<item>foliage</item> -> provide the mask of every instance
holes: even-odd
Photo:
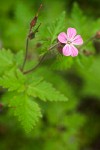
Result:
[[[4,63],[5,70],[8,69],[8,68],[10,64],[15,63],[15,64],[13,64],[13,68],[9,69],[9,72],[4,72],[4,73],[0,79],[0,85],[4,88],[8,89],[8,91],[14,91],[10,93],[12,96],[11,97],[9,92],[7,96],[6,95],[6,99],[10,100],[8,102],[10,107],[15,107],[15,109],[13,109],[15,115],[18,116],[18,117],[26,131],[30,131],[32,127],[32,125],[34,125],[38,118],[39,117],[41,116],[40,108],[39,108],[38,104],[31,100],[32,99],[31,97],[35,98],[38,97],[42,100],[45,101],[45,100],[56,101],[66,101],[67,99],[64,95],[59,92],[49,83],[45,81],[42,81],[41,78],[35,77],[35,76],[30,79],[30,83],[29,80],[26,75],[23,75],[16,67],[16,63],[14,61],[13,55],[9,50],[5,56],[4,55],[6,51],[4,49],[0,51],[0,58],[2,58],[2,63]],[[13,60],[10,59],[9,61],[10,56],[12,59]],[[12,55],[13,57],[11,57]],[[5,65],[6,64],[8,65]]]
[[[43,1],[44,4],[43,9],[39,15],[39,17],[36,28],[40,22],[42,23],[34,40],[30,42],[29,52],[26,65],[25,66],[25,71],[36,65],[45,52],[49,52],[43,63],[34,71],[29,74],[24,74],[21,70],[25,52],[20,49],[24,49],[25,38],[27,34],[29,23],[36,11],[39,5],[39,1],[34,0],[34,5],[32,0],[18,1],[15,3],[11,0],[7,4],[4,1],[0,2],[1,19],[0,20],[0,43],[6,48],[10,47],[11,50],[3,49],[0,50],[0,91],[1,95],[0,104],[0,149],[3,150],[7,149],[22,150],[28,150],[33,149],[37,150],[41,149],[46,150],[66,150],[66,149],[70,150],[89,149],[94,150],[95,148],[100,135],[99,129],[100,125],[99,117],[100,109],[100,103],[99,99],[100,95],[99,88],[100,90],[100,72],[99,70],[100,58],[96,56],[96,53],[100,51],[99,39],[98,42],[98,49],[94,46],[97,40],[91,41],[80,49],[79,55],[75,58],[62,56],[56,47],[51,51],[47,51],[51,46],[57,42],[57,35],[64,30],[66,32],[67,27],[74,27],[77,29],[78,33],[82,35],[84,42],[92,36],[96,34],[100,27],[100,17],[97,18],[97,12],[94,12],[94,8],[89,13],[92,3],[94,4],[93,0],[89,3],[88,8],[86,7],[87,1],[81,2],[80,7],[77,3],[73,3],[68,1]],[[65,6],[70,6],[66,9],[67,13],[63,12]],[[26,133],[31,133],[29,134],[23,134],[22,126]],[[87,11],[90,15],[92,11],[94,15],[87,16]],[[86,50],[89,54],[83,52]],[[20,121],[21,127],[19,124]]]

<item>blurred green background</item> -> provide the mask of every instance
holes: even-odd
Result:
[[[100,41],[98,40],[88,44],[84,49],[90,51],[88,52],[93,52],[94,55],[90,56],[85,56],[81,55],[76,58],[72,58],[66,57],[62,60],[62,58],[55,60],[49,70],[48,67],[53,62],[44,63],[42,68],[38,69],[38,73],[42,73],[46,80],[51,82],[70,99],[68,102],[55,102],[39,103],[42,107],[43,118],[39,122],[37,125],[29,135],[26,135],[14,117],[9,117],[8,108],[0,106],[0,150],[53,150],[100,150]],[[46,24],[51,24],[56,18],[60,16],[63,11],[67,12],[66,13],[66,30],[68,26],[75,27],[82,36],[84,41],[96,33],[100,28],[100,0],[83,0],[85,1],[77,0],[42,0],[44,1],[36,0],[15,0],[17,1],[9,0],[0,1],[0,48],[4,47],[5,48],[10,49],[15,53],[21,50],[21,49],[25,50],[25,44],[26,36],[28,32],[29,22],[36,12],[40,4],[42,3],[43,7],[39,16],[39,20],[42,24],[41,30],[46,28]],[[40,38],[43,33],[45,38],[46,32],[42,31],[44,32],[40,31],[40,37],[37,35],[37,39]],[[33,46],[34,42],[31,42],[30,50],[32,51]],[[2,89],[0,92],[2,96]]]

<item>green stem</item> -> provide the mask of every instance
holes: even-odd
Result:
[[[40,60],[38,64],[31,69],[24,72],[22,73],[26,74],[30,73],[38,68],[44,60],[48,53],[48,52],[44,54]],[[59,42],[55,44],[48,49],[49,50],[51,50],[59,44]]]
[[[57,45],[61,42],[59,42],[55,44],[48,49],[49,50],[51,50],[57,46],[59,46]]]
[[[29,39],[27,36],[26,45],[26,50],[24,59],[23,64],[21,69],[23,72],[27,58],[28,51]]]
[[[85,41],[83,45],[79,47],[79,51],[80,50],[91,41],[93,41],[95,39],[95,35],[91,37],[86,41]]]
[[[26,74],[30,73],[35,70],[40,66],[47,54],[46,52],[42,57],[37,65],[31,69],[24,72],[22,73]]]

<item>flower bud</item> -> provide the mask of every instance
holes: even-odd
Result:
[[[1,104],[0,102],[0,108],[4,107],[3,106],[2,102]]]
[[[93,55],[94,53],[90,51],[84,49],[83,52],[84,55],[87,56]]]
[[[63,43],[59,43],[57,47],[58,52],[61,54],[63,54],[62,51],[64,44]],[[58,39],[57,42],[59,42]]]
[[[3,105],[4,104],[0,103],[0,112],[2,112]]]
[[[100,31],[97,32],[95,37],[98,39],[100,39]]]

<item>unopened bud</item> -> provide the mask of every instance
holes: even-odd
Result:
[[[100,31],[97,32],[95,37],[98,39],[100,39]]]
[[[57,47],[57,51],[58,50],[60,54],[62,54],[62,50],[64,45],[63,43],[59,43]]]
[[[4,107],[3,106],[2,102],[1,104],[0,102],[0,108]]]
[[[2,112],[3,105],[4,104],[0,103],[0,112]]]
[[[87,56],[93,55],[94,53],[90,51],[84,49],[83,52],[84,55]]]

